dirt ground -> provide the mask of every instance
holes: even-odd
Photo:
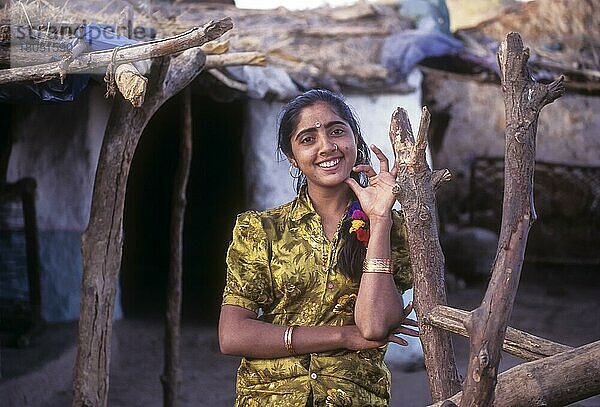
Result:
[[[568,345],[577,346],[600,339],[600,318],[597,311],[600,305],[600,284],[566,284],[560,276],[538,279],[544,283],[521,282],[511,321],[511,326]],[[44,342],[29,350],[2,349],[2,361],[3,377],[0,381],[0,391],[18,391],[17,386],[27,386],[26,393],[15,406],[35,406],[56,407],[69,406],[71,400],[70,379],[76,331],[76,324],[62,324],[48,327],[43,336]],[[118,320],[114,326],[114,355],[111,367],[109,407],[162,406],[162,390],[159,378],[162,370],[163,322],[158,318]],[[215,326],[186,322],[183,327],[181,356],[183,377],[180,395],[180,407],[203,406],[229,406],[233,405],[235,374],[238,362],[237,358],[224,356],[219,353]],[[391,367],[393,378],[393,393],[391,406],[425,406],[430,402],[425,372],[421,366]],[[62,357],[66,359],[59,372],[44,373],[48,388],[38,389],[46,395],[36,403],[33,393],[37,390],[29,368],[42,360]],[[449,304],[464,309],[472,309],[481,301],[485,288],[484,284],[465,288],[448,290]],[[464,339],[454,336],[455,352],[460,372],[465,373],[468,342]],[[520,363],[519,359],[503,353],[501,371]],[[600,395],[573,405],[582,407],[600,407]],[[64,375],[63,386],[58,388],[49,383],[47,375]],[[18,378],[8,378],[7,371]]]

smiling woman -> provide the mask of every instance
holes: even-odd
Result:
[[[300,115],[299,122],[297,126],[300,130],[291,136],[291,153],[288,158],[292,166],[298,168],[305,177],[311,181],[309,184],[313,190],[323,187],[327,188],[336,186],[343,189],[349,188],[343,182],[351,172],[356,162],[357,152],[356,139],[349,124],[336,114],[334,110],[326,103],[317,103],[304,109]]]
[[[238,216],[227,256],[227,282],[224,292],[219,327],[219,341],[223,353],[244,356],[238,371],[236,406],[388,405],[390,397],[390,374],[383,360],[388,341],[406,345],[406,340],[394,334],[418,335],[408,326],[416,324],[405,317],[411,312],[411,304],[404,308],[400,293],[411,286],[409,257],[406,246],[404,222],[397,212],[391,210],[395,198],[393,191],[397,170],[376,146],[370,147],[380,161],[381,172],[376,173],[370,165],[369,152],[355,117],[341,97],[325,90],[312,90],[297,97],[285,106],[281,115],[278,136],[279,148],[298,172],[297,196],[292,202],[264,212],[247,212]]]

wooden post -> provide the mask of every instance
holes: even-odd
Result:
[[[397,198],[402,207],[406,220],[409,248],[413,274],[415,299],[414,303],[419,322],[420,337],[423,348],[431,395],[434,401],[441,400],[457,393],[460,389],[460,382],[455,362],[453,345],[450,334],[444,330],[423,322],[425,317],[438,305],[447,305],[444,277],[444,258],[439,241],[436,218],[434,188],[444,180],[449,180],[449,171],[432,173],[426,161],[425,153],[430,114],[424,106],[422,113],[420,126],[415,143],[407,112],[399,107],[392,116],[389,134],[399,168],[397,184],[400,188]]]
[[[146,124],[161,105],[193,80],[204,67],[205,57],[200,48],[192,48],[174,58],[169,57],[154,61],[149,77],[148,87],[149,91],[143,106],[137,109],[119,96],[115,99],[102,144],[94,186],[89,224],[81,239],[84,264],[84,272],[82,280],[78,346],[74,374],[74,391],[73,406],[106,406],[109,386],[109,367],[113,312],[117,278],[121,263],[123,236],[122,229],[125,192],[130,165],[139,139]]]
[[[176,173],[172,198],[170,233],[170,260],[168,282],[165,336],[164,370],[161,380],[163,387],[163,406],[168,407],[176,407],[179,387],[181,376],[179,365],[179,349],[180,343],[182,291],[183,235],[186,201],[186,193],[192,156],[192,123],[191,90],[189,86],[182,91],[183,108],[182,113],[182,127],[179,154],[179,161]]]
[[[533,201],[533,183],[537,122],[540,110],[564,93],[562,78],[548,85],[543,85],[534,81],[529,74],[526,65],[530,52],[525,49],[518,33],[509,33],[498,51],[502,88],[505,104],[506,126],[505,163],[505,182],[502,221],[497,252],[492,269],[492,276],[484,298],[480,306],[472,312],[465,324],[470,336],[470,349],[469,364],[460,406],[491,406],[494,401],[494,392],[501,349],[518,286],[529,229],[536,217]]]

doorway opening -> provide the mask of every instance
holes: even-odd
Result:
[[[183,317],[204,323],[217,323],[226,271],[225,256],[237,214],[243,210],[245,201],[242,144],[243,125],[246,108],[245,99],[223,102],[215,101],[199,89],[192,88],[193,155],[188,183],[184,233],[183,262]],[[169,230],[173,181],[177,165],[181,126],[182,97],[178,95],[165,103],[153,117],[142,134],[130,169],[124,213],[124,245],[120,281],[122,305],[125,317],[151,317],[164,314],[166,307],[167,278],[169,267]]]

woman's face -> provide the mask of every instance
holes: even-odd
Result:
[[[314,187],[331,187],[338,186],[349,177],[357,157],[357,147],[355,137],[348,122],[342,118],[326,102],[317,102],[316,104],[306,107],[301,111],[298,124],[291,136],[292,157],[288,157],[293,165],[297,166],[306,176],[308,184]]]

